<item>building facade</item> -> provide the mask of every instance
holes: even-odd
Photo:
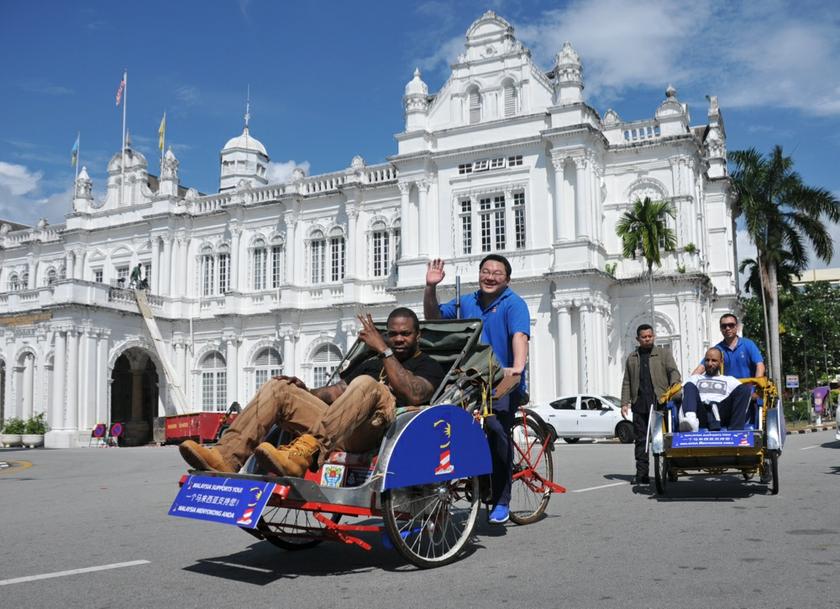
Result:
[[[642,262],[623,259],[614,225],[634,200],[646,197],[673,202],[678,248],[655,274],[656,331],[687,371],[708,346],[712,318],[737,305],[735,242],[722,115],[713,96],[704,123],[692,126],[688,109],[670,86],[650,119],[627,122],[611,109],[602,116],[585,102],[582,62],[568,42],[548,70],[538,67],[506,21],[489,11],[468,28],[464,51],[441,90],[431,95],[418,70],[404,89],[405,131],[397,135],[396,153],[384,164],[368,165],[357,156],[346,169],[310,177],[298,169],[286,183],[267,183],[268,150],[246,129],[227,143],[220,156],[220,192],[207,196],[179,184],[179,163],[170,150],[162,159],[159,177],[148,174],[148,161],[129,145],[110,160],[105,201],[94,202],[88,172],[81,170],[65,225],[0,228],[0,359],[4,417],[48,413],[47,446],[74,446],[86,441],[96,422],[125,421],[133,444],[149,441],[153,417],[175,413],[175,395],[128,284],[138,263],[148,284],[148,300],[163,339],[162,351],[191,410],[224,410],[233,400],[245,404],[260,384],[277,373],[295,374],[314,387],[325,381],[356,337],[356,314],[364,309],[381,319],[398,304],[421,311],[426,263],[436,256],[449,261],[441,296],[453,295],[456,274],[466,290],[477,288],[478,261],[490,251],[505,254],[513,265],[513,286],[529,304],[532,321],[529,379],[533,401],[576,392],[618,393],[625,355],[634,347],[635,326],[649,320],[648,290]]]

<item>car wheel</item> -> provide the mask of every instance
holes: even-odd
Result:
[[[616,427],[615,433],[621,443],[630,443],[634,441],[634,430],[632,424],[626,421],[621,421]]]
[[[569,444],[573,444],[578,442],[580,438],[574,437],[563,437],[564,441]]]

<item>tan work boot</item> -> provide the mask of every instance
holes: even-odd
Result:
[[[303,477],[313,460],[314,456],[319,451],[319,445],[315,438],[307,433],[295,439],[290,445],[277,448],[266,442],[261,443],[254,452],[259,463],[267,470],[283,475],[295,477]]]
[[[224,473],[236,473],[238,470],[228,463],[217,451],[199,444],[191,440],[186,440],[179,445],[179,450],[182,457],[187,463],[195,469],[205,471],[214,471]]]

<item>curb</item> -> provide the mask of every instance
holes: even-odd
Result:
[[[836,429],[836,425],[833,423],[829,424],[823,424],[818,426],[814,426],[792,431],[788,430],[785,435],[800,434],[804,434],[822,431],[827,431]]]

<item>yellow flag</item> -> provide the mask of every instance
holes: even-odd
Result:
[[[166,113],[164,113],[159,128],[159,148],[162,154],[164,147],[166,127]]]

